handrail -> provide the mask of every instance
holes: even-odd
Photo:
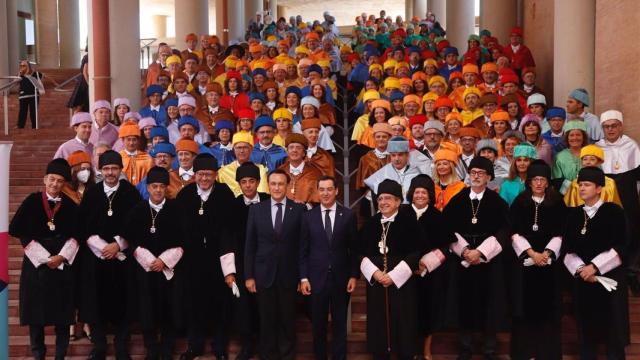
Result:
[[[0,76],[0,80],[12,80],[5,85],[0,86],[0,90],[3,94],[3,99],[4,121],[4,131],[5,135],[9,135],[9,130],[8,107],[8,95],[11,88],[21,81],[21,77],[17,76]]]
[[[79,77],[83,76],[82,73],[77,73],[79,74],[74,75],[68,79],[59,84],[54,80],[50,78],[49,80],[56,85],[53,90],[55,91],[62,92],[68,92],[73,90],[67,89],[63,89],[66,85],[73,81],[77,80]]]
[[[140,42],[140,67],[142,72],[148,67],[151,62],[152,58],[151,50],[150,49],[153,44],[159,39],[156,38],[143,38],[139,40]]]

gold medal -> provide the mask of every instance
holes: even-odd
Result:
[[[150,229],[150,233],[154,234],[156,231],[156,229],[153,225]]]
[[[295,195],[295,189],[293,186],[291,189],[291,194],[294,195]]]
[[[200,215],[203,215],[204,213],[204,209],[200,208],[198,211],[199,216]]]
[[[111,217],[113,214],[113,212],[110,208],[107,212],[107,216]]]
[[[478,220],[476,217],[473,217],[471,220],[472,224],[477,224]]]
[[[48,223],[47,221],[47,224],[49,228],[50,231],[55,231],[55,223],[54,225],[53,221],[49,221]]]
[[[378,243],[379,251],[380,253],[384,255],[384,254],[388,253],[388,247],[384,245],[383,241],[381,241]]]

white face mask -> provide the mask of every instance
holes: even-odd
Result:
[[[86,169],[83,169],[78,172],[76,176],[77,176],[78,181],[82,183],[87,183],[88,180],[90,175],[90,170]]]

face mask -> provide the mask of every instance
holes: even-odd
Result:
[[[87,183],[88,180],[90,175],[90,171],[87,169],[83,169],[85,170],[80,170],[76,175],[79,182],[83,183]]]

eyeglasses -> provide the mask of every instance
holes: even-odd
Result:
[[[605,130],[612,129],[616,129],[620,127],[622,125],[618,123],[612,123],[614,124],[602,125],[602,128]]]
[[[487,175],[487,172],[483,170],[471,170],[470,172],[469,170],[469,175],[473,177],[476,177],[483,176]]]

